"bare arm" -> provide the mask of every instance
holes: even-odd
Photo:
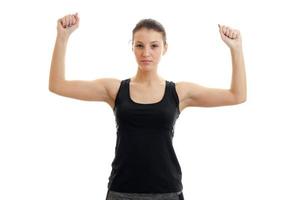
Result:
[[[62,83],[66,81],[65,78],[65,58],[66,50],[68,39],[63,37],[64,36],[57,35],[55,45],[53,52],[51,64],[50,74],[49,81],[49,90],[53,92],[54,92],[59,89],[59,87]]]
[[[246,77],[244,58],[242,48],[239,49],[233,49],[231,50],[232,66],[232,75],[231,88],[230,90],[233,95],[238,103],[242,103],[242,102],[246,101],[247,97]]]
[[[181,109],[190,106],[208,107],[217,106],[221,106],[239,104],[245,102],[247,97],[246,78],[245,66],[242,48],[241,40],[241,36],[238,30],[234,30],[224,26],[220,27],[220,32],[222,40],[227,44],[230,49],[232,61],[232,76],[231,85],[230,89],[226,89],[210,88],[198,85],[199,84],[188,82],[178,82],[176,85],[176,89],[179,95]]]
[[[52,57],[50,73],[49,82],[49,87],[50,91],[54,91],[58,88],[58,84],[59,85],[65,81],[65,61],[66,49],[69,37],[70,37],[71,33],[77,29],[79,25],[79,18],[77,14],[77,13],[74,15],[67,15],[57,20],[57,33],[56,40]]]
[[[119,79],[108,78],[104,78],[92,80],[65,80],[65,58],[68,39],[71,33],[77,28],[79,23],[79,19],[77,15],[72,16],[68,15],[63,18],[59,19],[57,26],[58,31],[54,48],[52,57],[50,73],[49,82],[49,90],[54,93],[64,96],[77,99],[91,101],[104,101],[108,103],[113,107],[114,99],[117,87],[120,83]]]

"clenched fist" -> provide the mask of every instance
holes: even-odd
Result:
[[[74,13],[76,14],[68,15],[67,15],[59,19],[58,18],[57,25],[57,34],[63,37],[68,38],[70,36],[72,32],[78,28],[79,24],[79,18],[78,13]]]
[[[236,29],[230,28],[232,27],[218,25],[219,27],[219,31],[222,39],[230,49],[234,50],[238,49],[242,47],[242,43],[240,31]]]

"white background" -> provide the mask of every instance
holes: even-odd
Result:
[[[299,89],[299,34],[299,9],[293,1],[206,1],[160,1],[156,0],[148,1],[141,0],[131,1],[89,1],[85,0],[69,1],[12,1],[0,2],[0,94],[0,200],[18,200],[22,199],[39,200],[96,200],[105,199],[116,139],[114,115],[110,107],[103,102],[89,102],[64,97],[49,92],[48,83],[51,59],[56,35],[56,20],[67,14],[78,12],[81,19],[80,27],[72,34],[68,44],[66,59],[66,79],[80,79],[85,80],[104,77],[123,79],[134,76],[137,67],[129,43],[134,25],[142,18],[153,18],[161,22],[167,30],[169,49],[159,67],[159,74],[169,81],[191,81],[208,87],[229,88],[231,79],[231,62],[230,51],[220,37],[217,24],[223,24],[239,29],[242,35],[247,75],[248,101],[241,105],[210,108],[189,107],[183,111],[177,121],[173,143],[183,174],[184,197],[188,200],[218,200],[222,199],[239,200],[300,200],[300,151],[299,104],[300,100]]]

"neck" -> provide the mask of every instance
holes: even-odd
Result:
[[[132,79],[133,81],[138,82],[144,84],[150,84],[160,82],[164,80],[156,73],[158,72],[154,70],[148,71],[142,71],[139,69],[138,69],[136,74]]]

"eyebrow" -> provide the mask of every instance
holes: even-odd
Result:
[[[155,42],[159,43],[159,41],[152,41],[149,43],[157,43]],[[136,42],[138,43],[142,43],[143,45],[143,42],[139,41]]]

